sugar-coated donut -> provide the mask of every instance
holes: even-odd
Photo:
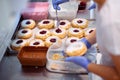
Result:
[[[16,39],[11,42],[11,47],[13,50],[20,51],[22,47],[29,45],[28,44],[27,40],[21,39]]]
[[[32,37],[33,32],[32,31],[31,29],[22,29],[18,31],[18,36],[17,34],[18,38],[23,39],[27,39],[31,37]]]
[[[79,56],[83,55],[87,52],[87,48],[84,43],[80,42],[79,41],[79,45],[69,46],[67,47],[65,51],[68,56]]]
[[[84,36],[87,36],[95,30],[95,28],[86,28],[84,31]]]
[[[70,44],[75,42],[79,40],[79,38],[75,37],[68,37],[65,41],[66,46],[69,46]]]
[[[84,29],[84,28],[88,27],[88,20],[87,19],[79,18],[75,18],[77,19],[73,19],[71,23],[72,25],[72,27]]]
[[[38,28],[42,29],[43,28],[50,29],[54,27],[54,21],[50,19],[45,19],[41,21],[38,23]]]
[[[84,31],[82,29],[76,28],[69,28],[68,32],[68,36],[71,37],[75,37],[82,38],[84,35]]]
[[[34,39],[29,42],[29,46],[37,46],[35,47],[40,46],[45,46],[44,41],[43,41],[40,39]]]
[[[67,20],[60,20],[59,26],[58,27],[63,29],[67,29],[66,30],[70,28],[71,27],[71,23]]]
[[[27,28],[32,29],[34,28],[36,24],[34,20],[30,19],[25,19],[27,20],[23,20],[21,23],[21,27],[23,28]]]
[[[50,47],[53,43],[61,43],[62,42],[60,38],[56,36],[49,36],[45,41],[45,43],[46,47]]]
[[[40,29],[37,33],[36,31],[35,38],[44,40],[51,35],[51,32],[49,30],[45,29]]]
[[[55,28],[52,32],[52,35],[57,36],[62,39],[66,37],[66,30],[64,29],[59,28]]]

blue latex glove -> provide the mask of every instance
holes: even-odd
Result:
[[[91,63],[86,57],[82,56],[76,56],[72,57],[69,57],[65,58],[65,61],[70,62],[72,62],[78,65],[79,65],[87,70],[88,68],[89,63]]]
[[[59,10],[60,10],[59,4],[60,4],[70,1],[68,0],[52,0],[53,8]]]
[[[93,3],[88,9],[89,10],[97,8],[96,7],[96,3]]]
[[[91,46],[91,45],[86,38],[81,38],[78,42],[79,44],[79,41],[83,42],[87,47],[88,50]]]

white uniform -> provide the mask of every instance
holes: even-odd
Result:
[[[105,4],[103,6],[97,14],[97,19],[96,23],[98,24],[96,26],[97,30],[96,28],[97,32],[96,30],[97,34],[97,42],[99,46],[100,50],[103,55],[101,56],[103,56],[102,59],[102,63],[105,65],[113,66],[113,64],[109,55],[110,54],[116,55],[120,55],[120,0],[106,0]]]

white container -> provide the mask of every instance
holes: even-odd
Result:
[[[64,59],[57,60],[53,60],[52,58],[53,54],[57,54],[56,53],[61,55],[64,56],[63,51],[65,49],[64,44],[60,45],[61,44],[54,44],[48,49],[47,54],[47,61],[46,68],[50,71],[54,72],[67,73],[87,73],[87,71],[85,69],[78,65],[71,62],[66,62],[62,60]],[[96,51],[97,53],[95,46],[94,46],[92,47],[91,47],[85,55],[85,57],[86,57],[93,62],[97,61],[96,60]]]
[[[71,21],[72,19],[76,18],[77,14],[78,6],[78,2],[76,1],[70,1],[59,5],[61,9],[62,10],[58,10],[58,17],[61,21],[61,19],[66,19]],[[56,18],[56,14],[55,10],[52,5],[51,0],[49,0],[50,4],[49,9],[49,15],[51,16],[48,16],[52,19],[55,19]]]

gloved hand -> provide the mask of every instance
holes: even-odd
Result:
[[[60,4],[70,1],[68,0],[52,0],[53,8],[59,10],[60,10],[59,4]]]
[[[88,9],[89,10],[97,8],[96,7],[96,3],[94,2]]]
[[[82,56],[75,56],[73,57],[69,57],[65,58],[65,61],[70,62],[72,62],[79,65],[87,70],[88,68],[89,63],[91,63],[86,57]]]

